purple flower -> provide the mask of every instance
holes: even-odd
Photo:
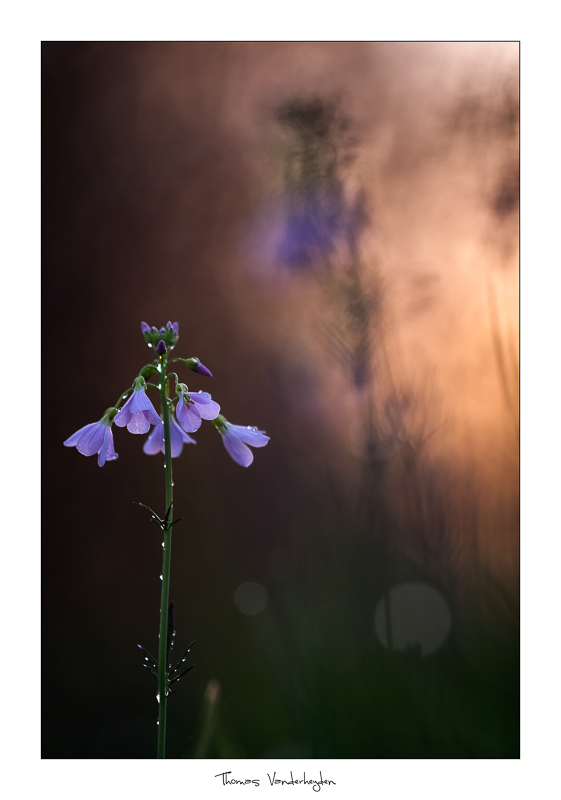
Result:
[[[71,447],[76,446],[77,450],[83,455],[88,456],[98,453],[98,464],[101,468],[106,461],[115,460],[118,456],[115,452],[114,448],[113,435],[111,429],[111,421],[107,412],[102,419],[98,422],[87,425],[81,428],[64,442],[64,446]]]
[[[194,432],[199,429],[202,419],[213,420],[217,417],[220,411],[220,407],[216,402],[212,401],[210,393],[204,392],[187,392],[185,384],[178,384],[178,388],[179,400],[176,407],[176,414],[178,422],[184,431],[189,432]]]
[[[129,432],[136,434],[140,434],[148,432],[151,424],[158,425],[160,422],[160,418],[154,407],[145,393],[146,389],[143,377],[135,379],[134,391],[123,407],[118,412],[114,419],[115,423],[118,427],[123,427],[126,425]]]
[[[217,427],[223,438],[223,442],[229,454],[235,462],[244,467],[248,467],[253,461],[253,454],[247,445],[254,447],[264,447],[268,442],[270,437],[266,436],[263,431],[259,431],[256,427],[234,425],[224,420],[221,425]]]
[[[170,427],[171,456],[176,457],[180,455],[182,451],[184,443],[192,443],[197,444],[195,440],[182,430],[175,420],[172,417]],[[159,452],[165,453],[164,434],[164,425],[162,420],[160,425],[156,425],[150,434],[143,447],[143,450],[146,454],[153,455]]]

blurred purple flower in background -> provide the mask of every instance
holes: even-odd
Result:
[[[202,419],[213,420],[217,417],[220,411],[220,405],[213,401],[210,394],[206,392],[189,392],[178,388],[179,400],[177,404],[176,411],[177,420],[185,432],[195,432],[200,427]]]
[[[134,434],[140,434],[148,432],[151,424],[156,425],[160,424],[160,417],[145,392],[145,386],[136,383],[135,388],[131,396],[115,417],[115,423],[118,427],[122,427],[126,426],[129,431]]]
[[[111,422],[107,414],[99,421],[89,424],[80,429],[65,441],[64,445],[68,447],[76,446],[78,452],[86,456],[98,454],[98,464],[101,468],[106,461],[115,460],[118,456],[115,452],[114,448],[113,435],[111,429]]]
[[[264,447],[268,442],[270,437],[266,436],[263,431],[259,431],[256,427],[234,425],[225,421],[218,429],[223,438],[223,442],[228,452],[234,461],[242,466],[247,467],[253,462],[253,454],[247,445],[254,447]]]
[[[182,430],[173,417],[171,418],[170,431],[171,456],[176,457],[180,455],[182,451],[184,443],[191,443],[196,444],[195,440]],[[160,425],[156,425],[150,434],[143,447],[144,453],[151,455],[161,452],[165,454],[164,433],[164,425],[162,420]]]

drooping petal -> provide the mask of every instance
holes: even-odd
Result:
[[[197,392],[187,392],[187,393],[191,399],[200,404],[207,404],[211,402],[211,395],[207,392],[199,391]]]
[[[234,434],[242,441],[254,447],[262,447],[266,445],[270,439],[263,431],[259,431],[256,427],[233,425],[229,425],[228,430]]]
[[[183,442],[188,443],[197,444],[196,440],[190,436],[184,431],[182,429],[178,424],[172,416],[172,429],[175,429],[181,435]]]
[[[77,442],[81,437],[84,434],[89,430],[97,426],[100,423],[92,423],[85,426],[80,429],[71,436],[64,442],[64,446],[72,447],[76,446]]]
[[[172,458],[179,456],[182,451],[184,443],[196,443],[194,439],[184,432],[172,417],[170,428],[171,452]],[[160,425],[154,427],[152,432],[144,444],[143,450],[146,454],[153,455],[159,452],[165,453],[164,434],[163,420]]]
[[[138,391],[135,390],[125,407],[129,406],[130,411],[134,414],[142,412],[146,412],[146,417],[150,423],[155,425],[160,422],[160,418],[150,400],[143,389]]]
[[[189,397],[196,403],[196,409],[202,418],[208,420],[212,420],[216,418],[220,412],[220,405],[212,400],[210,394],[206,392],[188,392]]]
[[[97,422],[92,428],[84,433],[78,441],[76,446],[79,452],[86,456],[90,456],[99,452],[103,444],[105,432],[108,426]]]
[[[160,425],[156,425],[153,429],[143,446],[144,453],[151,455],[157,454],[159,452],[164,452],[164,428],[163,421],[161,421]]]
[[[142,411],[138,413],[132,414],[131,419],[127,425],[127,429],[130,433],[137,434],[143,434],[148,432],[150,428],[150,422]]]
[[[105,427],[103,442],[101,447],[98,452],[98,466],[102,467],[105,463],[107,457],[111,436],[110,426]]]
[[[184,437],[188,440],[194,443],[194,440],[182,431],[179,425],[172,418],[170,429],[171,457],[178,457],[182,452],[185,440]]]
[[[114,460],[118,458],[118,454],[116,454],[114,447],[114,442],[112,430],[110,428],[109,437],[109,445],[106,458],[106,461]]]
[[[235,434],[229,430],[223,435],[223,442],[229,454],[235,462],[244,467],[248,467],[253,461],[253,454],[251,451]]]
[[[188,406],[183,401],[183,393],[181,393],[179,402],[177,403],[176,410],[176,415],[178,422],[183,429],[185,431],[189,433],[198,430],[202,422],[198,407],[193,404]]]
[[[134,394],[134,392],[122,408],[118,410],[116,415],[113,420],[116,426],[123,427],[127,425],[130,421],[132,417],[132,413],[130,410],[130,404]]]

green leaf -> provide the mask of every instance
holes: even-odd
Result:
[[[141,651],[145,658],[145,661],[149,662],[155,669],[158,669],[158,663],[154,657],[142,646],[141,645],[137,645],[138,647]]]
[[[149,670],[152,675],[158,679],[158,672],[157,672],[152,669],[151,669],[146,663],[142,665]]]
[[[144,509],[150,513],[152,517],[152,521],[159,525],[160,527],[163,525],[163,521],[160,518],[151,508],[144,504],[136,501],[133,501],[134,504]]]
[[[182,673],[175,678],[170,681],[169,680],[169,685],[173,684],[174,682],[178,681],[188,672],[193,668],[194,668],[195,664],[194,664],[189,667]]]
[[[173,670],[171,670],[170,675],[177,671],[186,660],[187,656],[190,651],[196,640],[193,640],[187,647],[179,660]]]

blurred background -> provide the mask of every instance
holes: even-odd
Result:
[[[163,455],[144,456],[142,437],[114,428],[117,459],[102,468],[61,443],[80,427],[99,419],[151,358],[139,326],[178,321],[180,336],[174,355],[199,357],[215,377],[179,373],[191,390],[208,390],[232,423],[258,426],[272,438],[247,470],[232,462],[213,426],[205,423],[174,464],[175,512],[171,585],[178,650],[196,638],[190,657],[195,666],[169,702],[169,758],[518,758],[519,753],[518,300],[518,43],[43,42],[42,133],[44,378],[52,377],[53,345],[64,352],[64,369],[43,396],[42,726],[44,758],[153,758],[156,750],[156,683],[145,668],[137,643],[157,652],[162,550],[160,532],[133,500],[164,512]]]

